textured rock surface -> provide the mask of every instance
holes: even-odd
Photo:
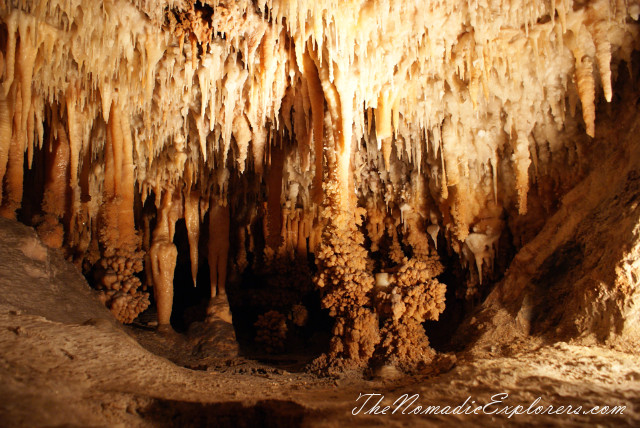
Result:
[[[98,299],[97,293],[92,292],[83,276],[76,267],[66,262],[60,251],[51,250],[43,244],[33,229],[10,220],[0,218],[0,234],[2,242],[0,246],[0,282],[2,289],[0,296],[0,304],[9,309],[19,310],[34,316],[44,316],[51,321],[80,324],[90,319],[100,319],[107,323],[112,322],[113,318]]]
[[[52,250],[45,250],[31,229],[13,222],[1,221],[0,263],[11,262],[10,269],[3,263],[0,281],[0,419],[5,427],[76,426],[176,427],[213,425],[224,427],[285,426],[450,426],[456,424],[492,426],[509,424],[637,426],[640,421],[640,373],[636,356],[594,346],[588,347],[560,342],[553,346],[532,347],[522,340],[503,346],[477,346],[473,352],[458,353],[457,359],[441,358],[432,367],[411,377],[391,376],[383,371],[371,380],[349,375],[336,379],[320,379],[285,366],[266,365],[239,358],[200,366],[198,370],[189,370],[148,352],[125,332],[133,330],[108,319],[112,316],[91,294],[81,276]],[[530,403],[539,395],[544,405],[626,405],[623,416],[522,415],[509,419],[505,416],[414,416],[397,414],[393,416],[351,415],[359,393],[385,393],[386,405],[404,393],[420,393],[420,403],[428,405],[460,405],[470,396],[479,403],[487,404],[494,393],[508,392],[510,405]],[[186,363],[195,364],[190,347],[181,348],[175,338],[147,335],[147,346],[161,349],[161,340]],[[55,261],[47,267],[45,258]]]
[[[531,335],[542,340],[576,339],[580,343],[605,343],[620,349],[637,351],[640,341],[639,319],[640,297],[638,255],[640,243],[640,142],[637,136],[640,131],[640,122],[635,111],[631,109],[617,116],[615,125],[609,127],[610,132],[593,142],[600,146],[601,160],[587,177],[564,196],[557,212],[550,217],[538,235],[517,254],[502,281],[495,287],[474,318],[460,329],[462,341],[475,340],[485,343],[507,343],[515,337]]]

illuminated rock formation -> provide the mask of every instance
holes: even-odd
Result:
[[[139,277],[143,269],[154,290],[160,324],[169,324],[177,253],[173,240],[177,220],[185,218],[194,286],[199,272],[200,227],[208,215],[207,259],[210,273],[211,301],[208,314],[231,322],[226,287],[232,275],[239,276],[249,265],[249,253],[257,270],[275,261],[305,264],[312,254],[318,267],[315,282],[323,293],[322,304],[336,319],[328,363],[361,367],[377,353],[406,368],[418,364],[417,349],[429,353],[421,322],[437,318],[444,308],[444,286],[435,277],[441,272],[436,249],[458,259],[465,268],[466,296],[475,300],[492,277],[504,240],[515,252],[528,243],[555,210],[563,194],[592,168],[591,137],[597,137],[596,110],[601,99],[612,101],[617,76],[631,71],[633,51],[639,49],[638,3],[611,0],[534,2],[507,0],[489,2],[351,1],[104,0],[0,0],[0,215],[11,218],[28,215],[48,246],[60,247],[92,276],[103,300],[121,322],[130,322],[150,304]],[[20,209],[30,205],[36,191],[23,186],[36,157],[46,157],[39,213]],[[376,263],[382,263],[390,275],[388,291],[374,290]],[[406,336],[414,349],[396,342]],[[156,214],[147,205],[156,200]]]
[[[173,300],[173,282],[177,256],[177,250],[173,242],[175,231],[175,222],[180,212],[174,208],[178,206],[173,199],[170,191],[165,191],[163,195],[159,214],[158,215],[156,228],[153,233],[153,239],[149,251],[150,260],[154,292],[158,314],[158,325],[169,325],[172,310]]]

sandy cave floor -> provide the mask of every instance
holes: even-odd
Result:
[[[2,426],[133,426],[399,426],[464,424],[486,426],[562,425],[575,426],[640,426],[640,367],[636,356],[602,348],[567,344],[541,345],[532,340],[501,349],[477,344],[472,350],[440,356],[435,368],[410,377],[397,377],[385,371],[370,374],[348,373],[339,378],[319,378],[301,370],[302,355],[282,358],[203,358],[201,353],[190,353],[187,337],[121,326],[113,321],[110,314],[93,296],[79,274],[54,251],[44,249],[29,227],[2,222],[4,240],[0,248],[0,421]],[[359,394],[384,394],[383,404],[390,404],[403,394],[419,394],[416,405],[458,406],[469,397],[480,404],[490,403],[492,394],[509,393],[504,405],[528,405],[540,396],[542,405],[626,406],[623,416],[516,415],[512,417],[489,415],[401,415],[364,415],[369,406],[356,416],[352,415]]]

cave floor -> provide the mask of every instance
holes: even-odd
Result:
[[[346,373],[338,378],[321,378],[303,371],[303,356],[263,357],[252,355],[230,358],[202,358],[202,352],[194,353],[183,336],[119,325],[91,291],[81,274],[58,253],[43,246],[31,228],[0,218],[0,398],[0,427],[93,427],[200,426],[233,427],[282,426],[358,426],[451,425],[457,423],[480,426],[528,425],[609,426],[640,426],[640,364],[637,356],[595,346],[589,347],[560,343],[543,345],[531,339],[500,348],[490,343],[477,343],[461,353],[441,355],[433,368],[410,377],[383,370],[372,374]],[[627,406],[622,415],[512,415],[408,415],[419,406],[460,406],[467,398],[479,405],[489,404],[493,395],[503,393],[509,394],[502,405],[487,408],[488,412],[508,406],[527,406],[540,396],[539,405],[567,406]],[[365,403],[357,401],[360,394],[384,394],[381,410],[404,394],[420,395],[413,404],[402,407],[392,415],[364,414],[373,408],[373,399],[355,416],[351,411]]]
[[[267,364],[238,357],[195,370],[182,367],[147,351],[123,329],[103,319],[92,319],[82,324],[66,324],[27,314],[3,305],[0,309],[0,418],[5,426],[360,426],[449,425],[456,423],[486,426],[519,425],[601,425],[637,426],[640,422],[640,369],[637,357],[599,347],[574,346],[566,343],[537,347],[521,343],[502,350],[490,349],[461,353],[436,370],[409,377],[365,376],[353,373],[337,378],[319,378],[309,373],[289,371],[274,360]],[[477,403],[488,404],[491,396],[503,392],[509,394],[504,405],[526,405],[541,397],[540,405],[604,406],[625,405],[624,415],[516,415],[512,417],[491,415],[407,415],[419,405],[458,406],[469,397]],[[395,415],[365,415],[374,406],[371,400],[358,415],[352,415],[359,394],[384,394],[384,405],[390,404],[403,394],[420,394],[414,405],[400,408]]]

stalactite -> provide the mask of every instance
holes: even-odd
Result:
[[[12,110],[12,106],[9,100],[2,90],[0,90],[0,207],[3,202],[3,192],[2,185],[7,169],[9,154],[12,141],[12,118],[13,114]]]
[[[244,172],[245,167],[245,163],[247,156],[249,143],[251,140],[252,135],[249,123],[245,116],[241,115],[242,116],[236,116],[233,122],[233,135],[235,139],[238,150],[236,161],[238,170],[240,173]]]
[[[200,232],[200,215],[199,211],[200,195],[198,191],[192,190],[194,191],[186,191],[184,198],[184,211],[190,251],[191,271],[194,287],[196,284],[196,280],[198,272],[199,258],[199,251],[198,247]]]
[[[529,187],[529,175],[528,170],[531,162],[530,157],[528,135],[527,131],[519,130],[514,153],[514,158],[517,159],[516,166],[516,186],[518,194],[518,211],[523,215],[527,213],[527,195]]]
[[[72,187],[77,186],[79,159],[82,143],[81,138],[82,138],[79,120],[81,119],[77,113],[77,104],[80,95],[78,89],[72,86],[67,90],[66,99],[67,113],[69,136],[70,160],[70,165],[69,182]]]
[[[112,107],[112,115],[117,115],[114,119],[114,127],[117,128],[116,118],[120,118],[120,130],[122,137],[121,183],[118,195],[121,198],[119,210],[120,219],[119,221],[121,245],[139,246],[139,239],[136,232],[134,218],[134,175],[133,152],[133,144],[131,131],[129,125],[129,119],[119,111],[119,106],[116,105]]]
[[[0,208],[0,215],[6,218],[12,219],[16,219],[16,211],[20,208],[23,194],[23,179],[24,173],[23,169],[24,161],[24,141],[17,131],[12,134],[9,148],[7,168],[5,173],[4,182],[4,188],[2,204]],[[13,89],[9,96],[16,100],[14,104],[13,127],[14,131],[20,129],[22,110],[22,100],[20,88],[20,84],[13,85]]]
[[[591,57],[586,54],[578,39],[581,34],[575,35],[571,33],[566,37],[566,41],[572,52],[575,59],[575,75],[574,77],[575,83],[582,107],[582,113],[587,135],[595,137],[595,85],[593,77],[593,61]]]
[[[26,144],[26,140],[33,138],[28,133],[28,123],[31,116],[32,94],[32,85],[34,66],[39,43],[35,31],[35,19],[31,17],[23,17],[19,22],[18,28],[19,28],[20,41],[18,48],[17,66],[18,70],[21,91],[22,105],[21,120],[17,128],[18,139],[22,141],[22,145]]]
[[[576,65],[576,82],[582,106],[583,118],[585,123],[587,136],[595,137],[595,89],[593,77],[593,66],[591,58],[587,56],[583,56]]]
[[[19,12],[15,10],[3,18],[7,27],[7,35],[8,37],[4,63],[5,67],[4,78],[2,84],[4,91],[4,95],[8,96],[14,79],[15,65],[15,58],[17,37],[18,19]]]
[[[338,124],[334,123],[334,128],[337,136],[335,143],[337,154],[337,177],[340,193],[340,199],[343,209],[348,210],[353,208],[355,192],[353,191],[352,180],[351,155],[352,151],[353,121],[353,111],[354,83],[349,73],[345,71],[339,72],[335,70],[335,85],[338,96],[338,105],[336,106],[339,111],[340,126],[336,128],[335,127]]]
[[[587,24],[592,35],[595,46],[596,52],[595,56],[600,74],[603,91],[606,101],[610,102],[612,98],[612,93],[611,70],[610,66],[611,60],[611,45],[608,34],[610,29],[610,18],[611,12],[609,8],[609,1],[605,0],[599,0],[589,4],[587,10],[588,20]]]
[[[336,173],[335,178],[338,189],[338,197],[343,210],[349,210],[352,200],[352,192],[349,186],[350,182],[351,137],[353,121],[352,105],[353,97],[351,82],[348,76],[341,74],[333,84],[329,68],[325,66],[313,55],[319,75],[332,125],[330,131],[333,135],[334,146],[327,149],[335,151],[336,161]]]
[[[389,171],[389,165],[392,145],[391,144],[392,131],[391,122],[391,110],[393,102],[388,92],[385,92],[378,97],[377,106],[375,113],[376,134],[376,138],[378,142],[378,147],[382,149],[385,167]]]
[[[314,193],[313,200],[315,204],[319,206],[322,202],[322,186],[324,157],[323,152],[324,97],[322,88],[315,64],[310,55],[305,53],[304,58],[304,72],[308,87],[311,106],[312,124],[312,129],[314,145],[315,171],[313,182],[313,189]]]
[[[164,40],[160,37],[158,37],[152,33],[148,33],[145,39],[145,45],[144,43],[146,58],[146,65],[144,85],[145,89],[145,98],[150,101],[153,95],[153,91],[155,87],[155,78],[154,71],[158,63],[164,54],[165,52]]]
[[[132,156],[133,146],[131,134],[126,118],[122,114],[119,106],[115,100],[112,105],[108,127],[107,143],[105,145],[105,182],[104,187],[105,205],[104,212],[105,226],[103,230],[103,239],[107,248],[112,249],[120,249],[124,251],[135,251],[139,245],[139,238],[134,227],[133,202],[134,183],[133,178],[133,161]]]
[[[456,126],[450,122],[452,121],[448,118],[443,122],[442,129],[442,141],[443,147],[442,154],[446,167],[446,172],[442,172],[444,178],[446,173],[446,179],[447,186],[454,186],[458,184],[460,180],[459,167],[458,150],[455,149],[461,146],[457,134]]]

